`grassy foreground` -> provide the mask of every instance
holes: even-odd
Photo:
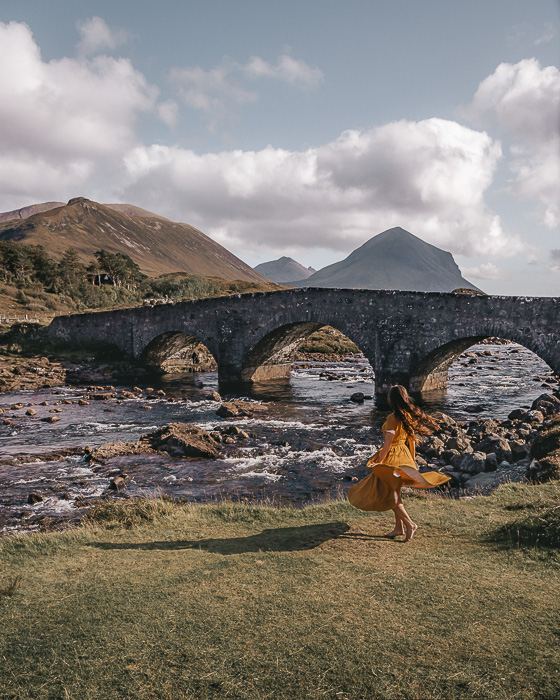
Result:
[[[164,500],[103,507],[95,515],[95,521],[66,532],[14,537],[0,541],[0,698],[321,698],[372,699],[533,698],[552,700],[560,696],[560,557],[559,552],[560,482],[543,485],[512,484],[501,487],[491,496],[456,502],[435,496],[407,495],[406,504],[420,528],[413,542],[406,544],[378,537],[391,523],[388,514],[363,514],[342,501],[299,510],[224,504],[209,506],[177,505]]]

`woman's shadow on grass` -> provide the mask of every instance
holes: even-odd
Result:
[[[155,541],[139,543],[114,543],[110,542],[92,543],[92,546],[107,550],[167,550],[198,549],[227,555],[266,551],[297,551],[313,549],[327,541],[332,540],[344,535],[350,529],[349,525],[343,522],[332,522],[330,523],[294,527],[267,529],[257,534],[244,537],[232,538],[218,538],[195,540]]]

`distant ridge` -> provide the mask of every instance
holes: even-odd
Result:
[[[25,219],[35,214],[51,210],[57,207],[64,206],[64,202],[45,202],[24,207],[14,210],[8,212],[0,213],[0,222],[18,219]]]
[[[276,260],[260,264],[253,269],[259,273],[279,284],[286,284],[298,280],[304,280],[316,272],[313,268],[306,268],[296,261],[289,257],[284,256]]]
[[[18,241],[29,244],[42,245],[53,257],[59,257],[70,247],[76,249],[82,261],[89,262],[96,251],[102,248],[112,253],[123,253],[129,255],[146,275],[153,276],[176,272],[182,272],[222,278],[228,280],[242,280],[270,283],[270,281],[204,234],[188,224],[174,222],[135,206],[126,204],[103,205],[82,197],[69,200],[68,204],[46,203],[16,210],[16,216],[0,221],[0,239]],[[6,217],[14,211],[0,216]]]
[[[348,288],[360,289],[391,289],[405,291],[450,292],[458,288],[463,288],[481,291],[477,287],[462,277],[460,270],[453,258],[452,254],[429,244],[400,227],[395,227],[379,234],[351,253],[346,259],[323,268],[304,280],[291,282],[294,286],[307,287]]]

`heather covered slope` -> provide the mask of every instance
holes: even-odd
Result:
[[[123,253],[130,256],[145,274],[153,276],[180,271],[198,275],[218,277],[228,280],[244,280],[269,283],[267,279],[203,233],[188,224],[174,222],[131,205],[103,205],[80,197],[70,200],[68,204],[35,213],[25,218],[11,219],[0,223],[0,238],[43,246],[49,254],[59,258],[67,248],[75,248],[83,262],[89,262],[97,250],[102,249],[112,253]]]
[[[289,257],[284,256],[276,260],[257,265],[254,270],[272,280],[280,284],[303,280],[311,276],[316,271],[311,268],[307,268],[296,261]]]
[[[399,227],[388,230],[372,238],[342,261],[325,267],[303,281],[295,282],[295,286],[341,288],[372,289],[393,289],[405,291],[448,292],[458,288],[478,289],[463,277],[451,254],[425,242]]]

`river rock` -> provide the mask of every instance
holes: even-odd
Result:
[[[513,461],[516,462],[526,457],[529,451],[527,444],[521,440],[510,440],[509,443]]]
[[[52,415],[42,419],[43,422],[51,423],[55,423],[59,421],[60,419],[59,417]]]
[[[508,419],[511,420],[525,420],[527,415],[527,411],[523,409],[519,408],[520,409],[515,409],[508,415]]]
[[[240,417],[251,417],[260,412],[266,410],[264,406],[251,402],[239,400],[235,400],[233,401],[229,401],[223,402],[216,412],[217,415],[223,418]]]
[[[30,408],[26,411],[26,415],[29,416],[33,416],[37,415],[37,411],[35,410],[36,409]]]
[[[526,469],[526,478],[530,481],[540,483],[560,479],[560,448],[550,453],[537,461],[533,459]]]
[[[458,466],[460,471],[471,474],[476,474],[485,470],[486,462],[486,454],[479,452],[474,452],[464,455]]]
[[[444,449],[444,444],[442,440],[437,437],[433,437],[427,447],[423,450],[427,457],[433,458],[435,457],[439,457]]]
[[[504,461],[511,462],[512,456],[511,450],[508,441],[496,434],[490,434],[476,446],[477,451],[485,452],[486,454],[495,453],[499,462]]]
[[[86,400],[86,399],[80,398],[82,399],[79,399],[77,403],[78,403],[79,406],[84,406],[89,405],[89,401]]]
[[[350,401],[357,403],[363,403],[365,399],[365,396],[363,392],[354,392],[350,397]]]
[[[459,452],[472,452],[473,450],[470,440],[465,436],[458,435],[458,436],[449,438],[445,444],[445,450],[456,450]]]
[[[215,439],[206,431],[195,426],[184,423],[172,423],[144,437],[150,444],[153,449],[168,452],[170,455],[211,459],[218,457],[219,446]]]
[[[131,442],[116,441],[112,442],[107,442],[92,450],[86,447],[86,457],[90,461],[100,462],[113,457],[142,454],[153,454],[154,452],[150,445],[143,441]]]
[[[131,478],[128,474],[123,473],[123,474],[115,476],[110,480],[109,489],[118,491],[126,488]]]
[[[90,400],[104,401],[118,397],[115,392],[101,392],[99,393],[91,393],[87,395]]]
[[[497,457],[495,453],[490,453],[486,455],[485,468],[485,472],[492,472],[498,470],[498,461]]]
[[[249,434],[238,426],[233,425],[229,427],[224,431],[226,435],[233,435],[238,437],[241,439],[249,439]],[[213,438],[214,436],[210,433]]]
[[[44,501],[44,497],[40,494],[36,492],[32,492],[28,495],[27,502],[28,504],[33,505],[40,502]]]
[[[538,410],[534,409],[536,410],[531,410],[527,412],[527,420],[528,420],[532,423],[536,422],[541,424],[544,420],[544,415],[542,411]]]
[[[551,394],[543,394],[534,400],[532,404],[531,409],[540,411],[544,414],[549,415],[560,411],[560,400],[555,395]]]

